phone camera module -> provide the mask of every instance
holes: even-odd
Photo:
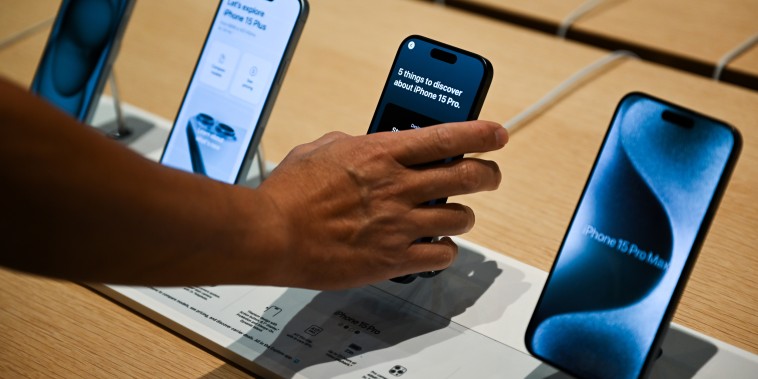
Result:
[[[211,116],[207,114],[203,113],[200,113],[194,118],[202,124],[208,127],[209,127],[215,124],[215,119]]]
[[[407,46],[409,50],[413,50],[415,47],[415,42],[413,41],[409,41]]]
[[[668,110],[664,110],[661,115],[662,119],[669,122],[684,128],[690,129],[694,127],[694,119],[690,118],[685,115],[676,113]]]
[[[232,140],[232,141],[236,140],[235,130],[231,127],[223,123],[218,123],[215,128],[215,131],[218,136],[226,140]]]

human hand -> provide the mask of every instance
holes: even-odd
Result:
[[[270,218],[282,232],[284,250],[268,261],[270,265],[263,282],[277,285],[324,289],[333,289],[358,286],[417,272],[441,270],[450,265],[457,255],[457,247],[448,237],[429,243],[413,243],[421,237],[455,235],[467,232],[474,225],[474,214],[470,208],[456,203],[425,205],[430,200],[457,195],[497,189],[501,178],[499,168],[494,162],[473,158],[465,158],[448,163],[419,166],[423,164],[468,153],[492,151],[502,148],[509,139],[506,130],[498,124],[482,120],[438,125],[425,128],[391,133],[379,133],[354,137],[338,132],[330,133],[313,142],[299,146],[292,150],[258,190],[272,201],[276,214]]]

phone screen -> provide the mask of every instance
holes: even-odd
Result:
[[[84,1],[80,0],[64,0],[61,4],[32,84],[31,91],[46,99],[79,121],[88,122],[91,118],[118,50],[119,43],[134,5],[134,0]]]
[[[400,45],[376,110],[367,133],[386,132],[396,132],[450,122],[471,120],[477,118],[492,79],[493,71],[491,63],[486,59],[473,53],[420,36],[415,35],[407,38]],[[429,277],[437,275],[439,271],[418,273],[390,279],[400,283],[410,283],[416,276]],[[446,199],[434,199],[429,204],[445,203]],[[430,242],[433,237],[424,237],[417,242]]]
[[[736,130],[725,124],[643,94],[635,93],[626,96],[619,105],[527,330],[526,343],[532,353],[555,366],[580,377],[631,378],[643,376],[657,353],[657,347],[675,308],[739,151],[740,137]]]
[[[412,36],[405,39],[399,49],[369,129],[368,133],[413,129],[448,122],[463,121],[477,118],[492,78],[492,66],[486,59],[472,53],[419,36]]]
[[[204,175],[223,182],[235,183],[241,180],[243,163],[250,158],[258,143],[287,63],[288,56],[295,44],[304,20],[305,3],[297,0],[223,0],[219,6],[160,161],[167,166]]]

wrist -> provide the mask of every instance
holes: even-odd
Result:
[[[297,240],[290,222],[273,197],[263,189],[252,190],[244,188],[238,188],[241,193],[241,199],[238,208],[243,214],[239,218],[244,237],[241,242],[240,250],[245,266],[250,268],[242,280],[263,285],[283,285],[284,273],[287,266],[287,258],[292,251]]]

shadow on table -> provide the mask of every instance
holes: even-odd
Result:
[[[273,341],[262,343],[254,337],[266,334],[252,328],[229,348],[235,351],[235,344],[261,353],[252,363],[277,372],[289,373],[288,378],[310,367],[329,362],[340,362],[339,373],[343,374],[366,368],[359,363],[363,354],[390,347],[380,359],[389,362],[408,357],[430,346],[447,340],[477,325],[496,320],[505,309],[527,291],[530,285],[524,281],[524,273],[509,267],[500,268],[495,261],[487,261],[482,254],[461,248],[457,261],[452,266],[436,277],[427,279],[418,278],[414,282],[405,285],[389,282],[367,287],[342,291],[313,292],[314,296],[304,305],[304,290],[289,289],[271,304],[282,312],[279,316],[286,316],[287,309],[298,308],[291,317],[281,318],[284,322]],[[492,306],[483,307],[487,313],[479,314],[465,327],[450,321],[473,305],[489,290],[500,275],[496,290],[504,286],[509,289],[487,300],[493,302]],[[426,335],[422,342],[413,340],[422,335]],[[276,315],[271,314],[266,322],[276,319]]]
[[[655,362],[650,378],[692,378],[699,372],[718,351],[717,346],[707,341],[678,329],[670,328],[664,340],[661,357]],[[544,378],[557,379],[572,378],[571,376],[561,372],[545,364],[542,364],[530,374],[526,379],[540,379]]]

